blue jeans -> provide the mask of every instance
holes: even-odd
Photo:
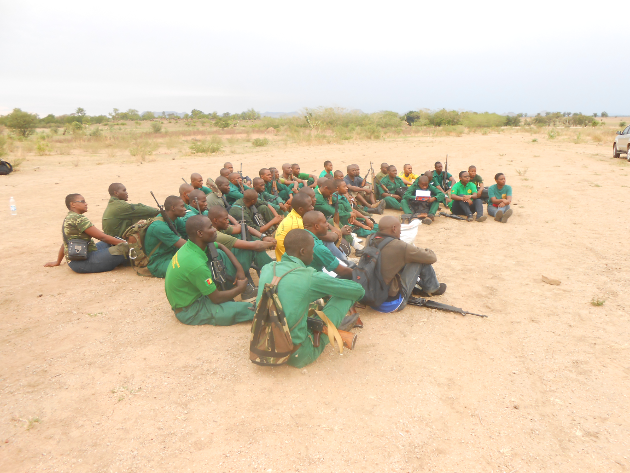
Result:
[[[400,274],[400,293],[404,299],[398,310],[399,311],[403,310],[406,306],[409,298],[412,294],[413,288],[418,284],[422,290],[428,293],[435,292],[440,286],[433,268],[431,264],[407,263]]]
[[[334,256],[345,263],[349,262],[345,254],[340,250],[336,247],[334,242],[323,242],[325,246],[329,249]]]
[[[496,216],[497,211],[502,210],[504,214],[510,207],[510,205],[506,205],[506,206],[501,208],[499,207],[494,207],[490,202],[487,207],[487,213],[492,217]]]
[[[483,204],[481,199],[473,199],[472,205],[460,200],[453,200],[452,210],[452,214],[457,215],[465,215],[469,217],[476,213],[478,218],[483,216]]]
[[[111,245],[101,241],[96,243],[97,250],[95,251],[88,252],[88,257],[86,260],[78,261],[70,261],[68,265],[75,273],[97,273],[110,271],[125,261],[125,257],[122,255],[111,255],[108,249]]]

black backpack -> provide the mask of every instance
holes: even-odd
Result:
[[[6,175],[10,174],[13,170],[12,166],[9,162],[1,160],[0,161],[0,175]]]
[[[363,254],[360,259],[357,267],[353,269],[353,280],[361,285],[365,292],[365,297],[359,302],[373,307],[381,305],[388,297],[389,286],[385,283],[381,269],[381,250],[395,238],[389,237],[383,238],[381,242],[375,245],[373,235],[368,238],[367,243],[363,250]]]

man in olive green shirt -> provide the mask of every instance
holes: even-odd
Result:
[[[166,216],[170,222],[166,222],[162,216],[156,218],[147,229],[144,242],[145,252],[149,257],[149,263],[147,267],[151,274],[156,277],[164,278],[168,266],[172,257],[180,247],[184,245],[186,241],[181,235],[185,235],[185,226],[180,218],[185,216],[186,212],[183,200],[177,196],[170,196],[165,199],[164,207]],[[173,229],[169,224],[173,225]]]
[[[186,223],[186,232],[189,236],[189,241],[184,244],[172,258],[166,271],[165,288],[167,298],[178,320],[186,325],[200,325],[205,324],[225,326],[252,320],[254,313],[252,304],[248,302],[234,302],[233,298],[243,293],[247,285],[247,279],[235,256],[223,245],[216,243],[217,231],[206,216],[191,216]],[[212,272],[208,264],[208,244],[214,245],[218,250],[222,250],[237,268],[234,287],[227,290],[219,290],[216,286]]]
[[[140,220],[155,217],[158,213],[157,209],[141,204],[131,204],[127,202],[128,198],[128,194],[124,185],[120,183],[112,183],[109,187],[108,191],[111,196],[103,215],[102,222],[103,232],[111,236],[121,237],[126,229]]]
[[[381,199],[385,200],[388,209],[402,210],[401,200],[402,202],[402,196],[396,194],[396,190],[401,188],[405,189],[407,188],[402,181],[397,175],[397,168],[392,164],[388,169],[388,175],[379,181],[387,190],[383,189],[381,186],[377,186],[377,192],[380,196]]]
[[[439,203],[445,203],[445,194],[429,183],[429,178],[423,174],[416,179],[403,196],[402,204],[403,210],[406,214],[422,213],[426,213],[427,217],[423,219],[423,224],[431,224],[434,219],[435,215],[439,208]],[[418,199],[415,192],[419,190],[430,192],[430,196]]]
[[[269,205],[280,215],[286,216],[290,208],[283,200],[280,196],[276,196],[266,191],[266,184],[263,178],[257,177],[252,180],[253,189],[258,193],[258,205],[265,204]]]
[[[250,227],[255,229],[264,234],[272,234],[275,230],[276,225],[282,221],[283,217],[278,215],[274,216],[267,204],[263,203],[259,205],[259,196],[255,189],[247,189],[242,197],[234,202],[228,213],[243,225],[242,218],[244,218],[246,224]],[[256,212],[263,221],[256,221]]]
[[[297,268],[281,280],[278,286],[278,296],[284,310],[294,346],[298,347],[288,360],[289,365],[300,368],[314,362],[323,351],[329,341],[327,335],[321,334],[320,347],[313,347],[313,334],[307,329],[307,313],[311,302],[323,297],[331,296],[323,311],[335,326],[339,326],[354,303],[364,297],[364,290],[359,284],[352,281],[333,278],[306,266],[313,260],[314,241],[311,235],[304,229],[293,229],[284,238],[285,251],[281,261],[267,265],[261,271],[257,301],[260,301],[265,284],[271,282],[274,276],[281,277],[292,269]]]

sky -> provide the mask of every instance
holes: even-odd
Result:
[[[309,107],[332,106],[373,112],[389,109],[400,113],[426,108],[534,114],[543,110],[629,115],[628,80],[627,1],[583,2],[555,0],[522,2],[494,1],[320,1],[316,2],[241,0],[237,2],[110,0],[103,2],[68,1],[0,0],[0,116],[17,107],[39,115],[71,113],[82,106],[89,115],[106,114],[114,108],[159,111],[241,112],[252,107],[258,111],[289,112]]]

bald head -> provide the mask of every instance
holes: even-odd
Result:
[[[197,179],[202,179],[202,176],[198,173],[192,173],[190,177],[191,181]]]
[[[383,216],[379,221],[379,232],[384,233],[399,239],[400,233],[401,224],[398,218],[391,216]]]
[[[419,177],[419,183],[422,184],[428,184],[429,182],[429,178],[425,175],[424,174]]]
[[[232,170],[224,167],[220,171],[220,176],[226,177],[227,178],[232,172]]]
[[[293,196],[291,204],[293,208],[297,213],[302,215],[307,212],[313,208],[312,199],[308,194],[299,192]]]
[[[184,194],[188,195],[190,192],[194,190],[194,187],[191,185],[186,183],[182,183],[179,188],[179,192],[180,196],[184,195]]]
[[[258,199],[258,193],[253,189],[246,189],[244,193],[244,201],[249,204],[256,203]]]
[[[189,200],[192,201],[196,198],[199,199],[203,197],[205,198],[206,196],[206,194],[202,191],[199,189],[195,189],[197,190],[194,190],[189,193]]]
[[[216,184],[219,185],[224,185],[229,183],[229,181],[226,177],[222,176],[219,176],[215,181]]]
[[[211,222],[209,221],[208,217],[201,215],[195,215],[187,219],[185,227],[186,228],[186,232],[190,239],[193,239],[197,237],[197,232],[203,230],[209,225],[211,226]]]
[[[232,163],[228,162],[225,162],[223,165],[223,167],[228,169],[233,170],[233,166]]]
[[[288,232],[284,240],[285,252],[290,256],[296,257],[300,259],[304,262],[304,258],[308,255],[310,249],[310,260],[305,264],[309,264],[312,260],[312,254],[314,243],[313,237],[306,230],[300,229],[294,229]]]
[[[305,213],[303,217],[303,224],[305,228],[310,228],[322,221],[326,222],[324,214],[322,212],[313,210]]]
[[[212,206],[208,208],[208,216],[212,221],[216,218],[221,218],[226,217],[228,213],[226,209],[220,206],[216,205],[217,206]]]
[[[123,188],[126,187],[121,183],[111,183],[108,189],[110,196],[113,196],[115,192],[117,192]]]
[[[176,205],[181,201],[182,201],[181,197],[170,195],[172,196],[168,196],[165,200],[164,205],[165,210],[169,211],[172,210],[175,205]]]

